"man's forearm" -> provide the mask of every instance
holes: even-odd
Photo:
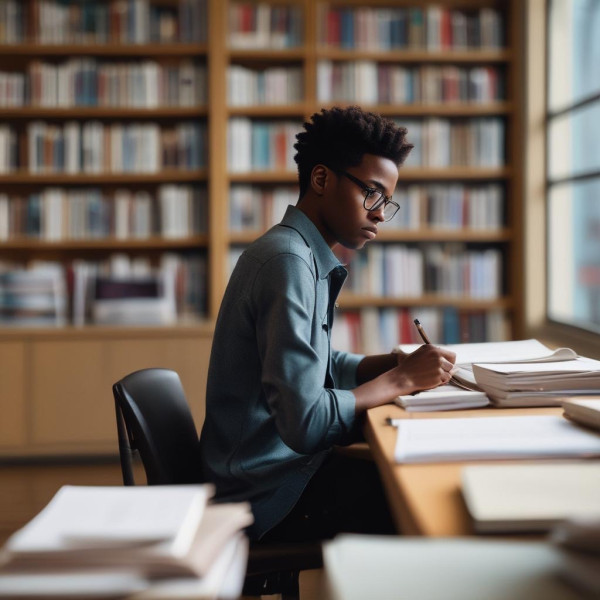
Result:
[[[366,356],[359,364],[357,368],[357,382],[359,385],[371,380],[385,372],[397,366],[398,366],[398,354],[387,353],[389,354]]]

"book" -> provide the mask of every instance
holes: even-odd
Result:
[[[404,395],[396,397],[394,402],[409,412],[422,412],[454,410],[481,407],[489,404],[489,400],[485,393],[475,391],[465,390],[450,384],[448,384],[430,390],[426,390],[412,395]]]
[[[563,416],[585,426],[600,430],[600,396],[592,396],[587,398],[572,398],[564,399],[561,401],[564,411]]]
[[[55,599],[75,598],[82,599],[98,598],[109,599],[134,597],[138,600],[172,600],[176,598],[190,600],[233,600],[240,597],[244,581],[248,552],[248,539],[238,533],[228,540],[223,550],[216,555],[213,563],[206,575],[200,578],[191,577],[160,579],[148,579],[137,573],[125,571],[118,567],[71,571],[66,572],[41,570],[8,573],[0,571],[0,598]]]
[[[519,541],[480,539],[432,539],[346,534],[324,543],[324,565],[328,598],[335,600],[361,600],[365,598],[425,598],[429,599],[458,598],[465,600],[506,600],[574,600],[582,596],[558,575],[564,566],[562,553],[551,544],[543,541]]]
[[[600,435],[578,427],[559,416],[535,416],[483,417],[444,419],[398,419],[391,421],[398,429],[394,460],[399,463],[418,463],[472,460],[552,458],[570,458],[600,456]]]
[[[580,462],[556,462],[533,464],[471,465],[464,467],[461,472],[462,493],[476,533],[546,531],[567,518],[600,518],[600,463]]]
[[[562,398],[573,395],[597,395],[600,388],[600,361],[582,357],[578,357],[570,360],[547,362],[504,363],[500,364],[473,364],[473,373],[478,386],[487,393],[491,400],[498,406],[536,406],[559,405]]]

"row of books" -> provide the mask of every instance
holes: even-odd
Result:
[[[271,67],[260,70],[253,69],[240,65],[231,65],[228,69],[227,75],[228,85],[228,103],[232,106],[265,105],[273,105],[294,103],[303,101],[303,70],[299,67]]]
[[[408,129],[408,139],[414,146],[405,163],[407,167],[424,167],[441,168],[454,166],[485,167],[490,168],[499,167],[505,164],[505,125],[503,119],[495,117],[459,119],[452,120],[432,117],[420,120],[403,118],[395,121]]]
[[[67,307],[66,280],[63,266],[59,263],[38,261],[32,263],[28,269],[19,269],[8,263],[0,261],[0,326],[60,326],[65,324]]]
[[[402,298],[417,298],[425,294],[438,294],[457,297],[479,299],[494,299],[500,297],[502,290],[502,255],[499,249],[489,248],[481,250],[468,248],[462,243],[450,243],[446,244],[430,243],[419,246],[411,246],[394,243],[388,244],[371,244],[364,251],[353,254],[347,266],[349,274],[344,289],[357,294]]]
[[[503,46],[503,29],[502,16],[495,8],[485,7],[475,10],[462,10],[432,5],[425,8],[413,7],[355,7],[333,6],[325,3],[319,5],[317,22],[320,23],[319,39],[320,43],[350,49],[386,50],[407,48],[416,49],[425,48],[430,51],[476,49],[497,49]]]
[[[232,232],[252,230],[257,232],[261,232],[280,222],[289,204],[297,204],[299,192],[298,187],[284,187],[278,186],[266,188],[248,185],[237,184],[231,186],[229,198],[229,227]]]
[[[504,187],[497,183],[467,185],[454,183],[450,184],[406,185],[401,180],[393,194],[394,199],[402,208],[391,221],[381,225],[384,231],[396,230],[451,229],[498,230],[505,224],[504,203]],[[235,184],[230,187],[229,203],[230,227],[232,231],[254,230],[262,231],[279,221],[287,205],[296,203],[298,199],[298,188],[290,186],[274,186]]]
[[[422,342],[414,325],[414,319],[418,318],[427,332],[432,343],[441,344],[492,341],[499,341],[508,339],[510,328],[507,314],[501,310],[481,311],[469,311],[448,307],[439,308],[423,306],[412,308],[380,308],[368,307],[357,310],[343,310],[343,297],[341,301],[342,309],[336,312],[332,332],[332,347],[341,350],[369,354],[387,353],[398,344],[421,344]]]
[[[479,67],[465,68],[453,66],[434,66],[430,65],[409,68],[394,64],[364,60],[348,62],[319,61],[317,69],[318,80],[317,91],[319,100],[325,102],[340,101],[370,104],[397,104],[457,102],[490,103],[504,98],[503,79],[495,67]]]
[[[423,228],[444,229],[456,229],[467,228],[479,230],[496,230],[502,227],[505,221],[504,210],[504,189],[500,184],[470,185],[456,184],[440,185],[436,184],[404,186],[401,180],[393,195],[395,201],[400,204],[401,209],[392,220],[384,225],[385,230],[394,229],[418,230]]]
[[[204,42],[206,38],[206,0],[179,0],[178,4],[162,4],[144,0],[96,0],[68,3],[61,0],[34,0],[26,3],[19,0],[4,0],[0,5],[0,43],[12,44],[30,42],[44,44],[161,43],[184,42]]]
[[[303,25],[302,10],[299,6],[289,5],[271,5],[264,2],[247,2],[230,2],[228,20],[228,43],[231,48],[284,48],[298,46],[303,42]]]
[[[31,61],[27,73],[0,72],[0,106],[27,106],[60,107],[87,106],[118,107],[137,107],[150,108],[162,106],[194,106],[205,105],[207,100],[207,80],[206,65],[184,60],[174,64],[164,64],[149,60],[133,62],[103,62],[90,58],[69,60],[59,64]]]
[[[295,169],[294,152],[293,146],[296,141],[295,137],[300,129],[300,124],[296,122],[284,121],[273,121],[253,120],[241,117],[229,119],[228,134],[228,165],[231,172],[245,172],[253,170],[286,170],[290,171]]]
[[[31,173],[54,172],[79,173],[128,172],[151,173],[170,168],[187,169],[196,169],[206,166],[207,156],[206,124],[199,122],[180,123],[171,127],[161,127],[158,123],[135,124],[105,124],[100,121],[78,122],[72,121],[61,125],[36,121],[27,124],[28,166]]]
[[[207,232],[207,205],[206,188],[197,186],[168,184],[159,186],[155,195],[145,190],[120,189],[110,192],[97,188],[70,189],[58,188],[47,188],[40,192],[24,196],[10,196],[0,193],[0,241],[7,241],[24,237],[50,241],[113,238],[122,240],[147,238],[154,236],[171,239],[185,238]]]

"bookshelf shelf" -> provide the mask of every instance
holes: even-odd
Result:
[[[479,104],[472,103],[468,104],[462,103],[429,104],[404,104],[386,105],[382,104],[372,105],[363,104],[362,106],[367,109],[388,116],[426,117],[428,116],[461,117],[489,116],[498,115],[509,115],[513,109],[512,103],[502,102]],[[356,104],[352,102],[329,102],[320,104],[324,107],[341,106]]]
[[[206,169],[190,171],[183,170],[170,170],[157,173],[109,173],[87,174],[45,174],[17,173],[0,175],[0,185],[96,185],[113,184],[126,185],[172,183],[195,182],[206,180],[207,174]]]
[[[425,295],[417,297],[395,297],[367,296],[342,293],[339,299],[339,305],[341,309],[359,309],[367,306],[371,306],[380,308],[389,307],[446,307],[449,303],[449,297],[440,295]],[[511,309],[513,305],[512,301],[509,297],[489,300],[481,300],[458,296],[452,297],[452,305],[460,310],[474,310]]]
[[[460,51],[454,50],[442,51],[408,50],[373,51],[363,50],[349,50],[320,46],[317,51],[319,59],[347,61],[364,60],[395,63],[408,63],[429,64],[440,63],[463,64],[472,64],[483,63],[487,64],[506,63],[513,59],[513,53],[509,50],[470,50]]]
[[[208,49],[207,44],[185,43],[139,44],[93,44],[0,44],[0,56],[12,57],[17,56],[37,58],[45,56],[67,57],[74,56],[98,56],[121,57],[127,56],[136,57],[201,57],[207,55]]]
[[[232,182],[255,183],[297,183],[297,172],[277,171],[248,171],[250,172],[236,173],[230,173],[228,179]]]
[[[265,117],[269,118],[282,117],[304,117],[307,113],[309,109],[307,103],[296,103],[298,104],[274,105],[265,106],[261,105],[245,106],[230,106],[227,110],[230,116]]]
[[[18,239],[0,242],[0,250],[11,250],[15,251],[24,250],[30,251],[57,250],[73,251],[78,250],[111,250],[136,249],[154,250],[167,249],[205,248],[208,243],[208,237],[203,235],[186,238],[174,238],[154,237],[135,239],[124,239],[108,238],[59,241],[49,241],[26,239]]]
[[[462,167],[436,168],[413,168],[408,167],[400,169],[399,181],[468,181],[491,180],[500,180],[512,177],[512,171],[509,167],[486,169],[488,168]]]
[[[245,62],[256,61],[265,61],[277,63],[302,61],[306,58],[307,48],[303,46],[291,48],[255,49],[246,49],[230,48],[227,52],[229,61],[241,61]]]
[[[183,107],[171,106],[154,108],[114,107],[86,107],[58,108],[31,106],[14,108],[0,108],[0,119],[20,119],[24,120],[35,119],[103,119],[107,118],[114,119],[147,119],[151,120],[164,119],[188,119],[207,116],[208,108],[204,106]]]

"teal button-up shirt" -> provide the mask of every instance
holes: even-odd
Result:
[[[295,504],[310,478],[322,463],[333,445],[351,443],[355,425],[355,398],[350,389],[356,386],[356,369],[363,356],[330,350],[333,305],[347,273],[312,222],[298,208],[290,206],[281,222],[249,246],[240,258],[232,274],[223,299],[215,329],[208,375],[206,417],[201,436],[202,463],[205,477],[216,485],[217,499],[224,501],[249,500],[256,520],[249,532],[252,538],[258,538],[282,520]]]

